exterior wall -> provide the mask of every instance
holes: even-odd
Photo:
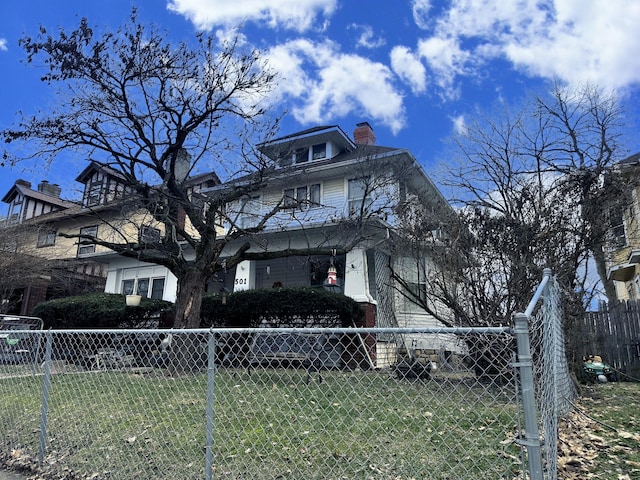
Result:
[[[636,300],[640,300],[640,263],[630,264],[629,259],[631,253],[640,249],[640,187],[634,187],[631,193],[631,204],[625,206],[622,217],[624,228],[624,234],[625,244],[612,247],[609,252],[608,267],[611,275],[619,267],[624,268],[624,273],[618,273],[613,275],[617,299],[623,301]]]

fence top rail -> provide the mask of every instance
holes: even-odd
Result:
[[[395,328],[391,327],[377,328],[338,327],[334,328],[287,328],[261,327],[259,328],[226,328],[192,329],[78,329],[50,330],[34,332],[56,335],[87,334],[95,335],[104,334],[147,334],[151,333],[174,334],[207,334],[211,333],[230,334],[254,334],[258,333],[299,334],[319,334],[328,332],[338,334],[456,334],[460,335],[505,334],[512,334],[514,330],[510,327],[429,327]]]

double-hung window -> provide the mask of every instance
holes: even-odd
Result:
[[[80,256],[94,253],[96,250],[96,244],[85,245],[87,244],[78,244],[78,250],[77,254]],[[85,227],[80,229],[80,235],[84,235],[92,237],[97,237],[98,231],[98,226],[91,226],[89,227]],[[86,241],[86,239],[80,238],[78,242]]]
[[[362,212],[368,210],[372,203],[370,188],[370,177],[360,177],[362,178],[348,179],[348,210],[350,215],[358,215]]]
[[[293,188],[285,189],[283,193],[284,201],[284,206],[287,208],[297,208],[302,210],[311,207],[320,205],[321,198],[321,188],[319,183],[317,184],[313,184],[301,186]]]

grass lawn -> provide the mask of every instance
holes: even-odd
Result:
[[[625,480],[640,479],[640,383],[608,383],[583,386],[580,399],[575,410],[560,425],[561,436],[559,466],[560,472],[559,479],[584,479]]]
[[[459,479],[470,478],[513,479],[520,470],[519,448],[513,442],[517,424],[513,388],[486,387],[468,380],[433,379],[424,382],[399,380],[387,372],[323,372],[321,383],[316,375],[307,385],[303,369],[258,370],[249,375],[245,370],[220,370],[216,373],[213,408],[213,478],[232,479]],[[82,478],[137,479],[204,479],[206,432],[207,375],[197,375],[174,378],[155,373],[145,375],[112,371],[71,373],[52,376],[45,469],[55,473],[64,468],[83,474]],[[0,432],[7,432],[3,445],[5,455],[32,457],[37,453],[41,398],[41,376],[0,379]]]

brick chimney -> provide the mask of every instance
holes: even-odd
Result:
[[[21,179],[19,179],[15,181],[16,186],[17,185],[21,185],[27,188],[31,189],[31,182]]]
[[[61,193],[61,189],[59,185],[50,183],[46,180],[42,180],[38,185],[38,192],[43,193],[47,195],[59,198]]]
[[[359,145],[374,145],[376,140],[372,127],[370,126],[368,122],[361,122],[356,125],[356,128],[353,133],[355,143]]]

